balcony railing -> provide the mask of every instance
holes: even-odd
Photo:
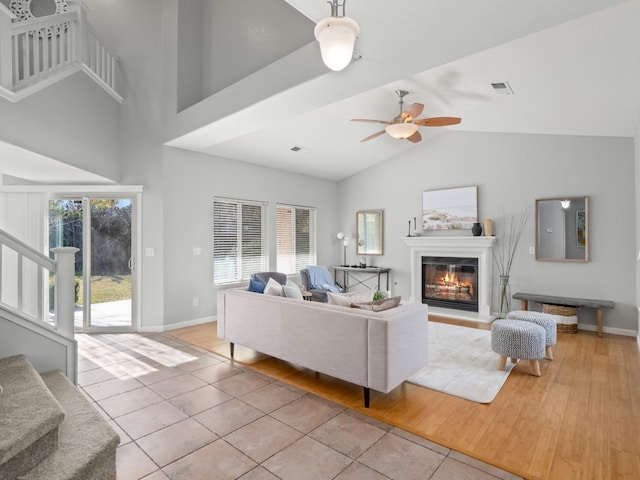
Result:
[[[16,101],[57,81],[80,70],[85,72],[118,101],[122,101],[121,77],[118,58],[108,51],[96,36],[86,19],[86,12],[81,3],[72,4],[69,12],[16,23],[16,16],[0,2],[0,95],[12,101]]]

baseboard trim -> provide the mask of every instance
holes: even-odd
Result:
[[[160,333],[187,327],[199,325],[212,322],[217,321],[217,316],[210,316],[167,325],[153,326],[142,326],[139,328],[139,332],[144,333]]]
[[[623,329],[612,327],[603,326],[603,333],[616,334],[614,335],[629,336],[634,337],[638,336],[638,332],[633,330]],[[597,326],[589,324],[582,324],[578,323],[578,329],[581,330],[597,332]]]

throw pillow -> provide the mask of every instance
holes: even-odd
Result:
[[[327,298],[329,304],[338,305],[348,307],[350,307],[357,303],[363,303],[368,302],[373,300],[374,290],[363,290],[365,291],[352,292],[341,294],[337,293],[327,292]]]
[[[364,291],[351,292],[343,294],[350,299],[351,304],[368,302],[372,301],[374,296],[375,292],[374,290],[362,290]]]
[[[397,307],[400,304],[401,296],[391,298],[372,301],[370,302],[354,304],[352,306],[355,308],[359,308],[371,311],[378,312],[386,310]]]
[[[248,290],[252,292],[259,293],[263,293],[266,286],[266,284],[261,278],[254,276],[252,276],[249,281],[249,285]]]
[[[351,307],[351,302],[348,297],[338,293],[327,292],[327,303],[329,304],[343,306],[347,307]]]
[[[279,296],[283,296],[283,290],[282,285],[272,278],[271,277],[268,281],[264,290],[264,294],[268,295]]]
[[[282,288],[285,297],[290,298],[296,299],[303,300],[302,292],[297,284],[288,279],[287,282]]]

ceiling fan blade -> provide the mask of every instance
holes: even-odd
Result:
[[[410,142],[416,143],[420,142],[422,139],[422,137],[419,131],[416,131],[414,134],[409,137],[407,137],[407,140],[412,141]]]
[[[424,105],[420,103],[415,103],[411,105],[408,108],[403,111],[401,116],[403,123],[409,117],[413,118],[414,119],[421,114],[424,108]]]
[[[370,119],[351,119],[351,121],[356,122],[375,123],[385,124],[387,125],[392,123],[391,121],[387,121]]]
[[[415,124],[422,126],[436,127],[443,126],[453,125],[461,123],[461,118],[457,117],[432,117],[430,118],[426,118],[415,120]]]
[[[385,132],[384,128],[383,130],[377,132],[361,140],[361,143],[364,142],[368,141],[377,137],[384,134]]]

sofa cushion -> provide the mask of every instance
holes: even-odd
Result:
[[[329,304],[338,305],[342,306],[349,307],[356,303],[364,303],[369,302],[373,300],[374,290],[365,290],[363,291],[351,292],[342,294],[329,292],[327,294],[328,302]]]
[[[249,285],[248,290],[252,292],[259,293],[263,293],[266,286],[266,282],[264,281],[259,277],[252,276],[249,281]]]
[[[282,285],[272,278],[269,278],[269,279],[264,290],[264,294],[269,295],[279,296],[283,296],[283,289]]]
[[[362,303],[356,303],[352,304],[352,307],[359,308],[371,311],[377,312],[386,310],[397,307],[400,303],[401,297],[399,296],[383,299]]]
[[[285,297],[290,298],[296,299],[303,300],[302,292],[299,287],[299,286],[290,280],[287,280],[287,283],[282,288],[283,293]]]

